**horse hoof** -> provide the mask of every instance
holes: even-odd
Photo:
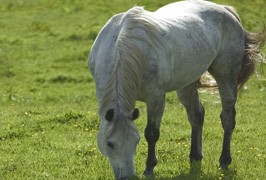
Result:
[[[148,176],[153,176],[154,174],[153,168],[147,167],[146,168],[143,174],[143,175],[147,177]]]
[[[190,162],[197,161],[201,161],[203,159],[203,155],[200,153],[190,153],[189,159],[190,157]]]
[[[227,169],[230,164],[231,164],[232,160],[231,156],[230,155],[228,156],[221,156],[220,159],[220,168],[225,169]]]

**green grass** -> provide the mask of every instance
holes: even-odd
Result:
[[[99,123],[94,83],[87,66],[87,59],[90,48],[98,32],[110,17],[119,12],[125,11],[134,5],[141,5],[152,11],[171,1],[163,0],[158,1],[146,0],[111,0],[88,1],[84,0],[0,0],[0,148],[0,179],[113,179],[113,174],[107,160],[99,153],[96,143],[96,135]],[[222,129],[219,117],[221,106],[218,93],[202,92],[201,97],[206,110],[206,115],[203,136],[203,144],[204,158],[202,162],[201,171],[190,173],[189,155],[190,128],[186,118],[185,110],[179,103],[174,93],[168,94],[166,108],[162,124],[160,140],[157,144],[159,163],[156,169],[156,179],[265,179],[266,157],[265,131],[266,83],[265,74],[258,78],[255,76],[246,84],[246,88],[242,93],[237,105],[237,125],[233,136],[232,151],[233,161],[228,171],[224,172],[218,168],[218,161],[221,149],[222,139]],[[215,2],[234,5],[238,11],[246,28],[254,31],[259,30],[266,18],[266,2],[262,0],[251,1],[247,0],[230,1],[222,0],[216,0]],[[136,104],[142,113],[136,124],[142,137],[137,149],[135,160],[136,170],[140,178],[145,166],[146,152],[146,143],[143,133],[146,122],[146,109],[143,103]]]

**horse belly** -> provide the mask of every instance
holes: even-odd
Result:
[[[206,72],[216,57],[219,51],[219,46],[220,38],[219,32],[213,33],[213,32],[207,37],[203,32],[196,33],[192,33],[189,31],[184,35],[177,35],[175,41],[172,40],[173,46],[169,49],[167,53],[166,59],[168,59],[167,63],[161,63],[161,66],[164,66],[163,71],[161,74],[164,79],[168,82],[165,91],[171,91],[176,90],[184,87],[198,80],[203,73]]]
[[[196,81],[200,78],[203,73],[205,73],[211,64],[215,57],[216,56],[210,57],[212,58],[201,60],[203,61],[198,61],[198,59],[195,59],[193,62],[193,59],[188,59],[190,60],[183,63],[178,62],[178,65],[174,66],[170,76],[172,77],[170,82],[166,90],[167,91],[171,91],[179,89],[184,87]]]
[[[172,91],[176,91],[176,90],[184,87],[198,80],[204,72],[208,69],[212,62],[215,58],[216,54],[215,53],[211,54],[204,54],[198,55],[194,53],[186,53],[187,55],[183,57],[176,53],[172,53],[169,57],[165,57],[157,58],[153,59],[149,67],[144,75],[141,85],[141,90],[139,94],[139,99],[141,100],[153,94],[163,93]]]

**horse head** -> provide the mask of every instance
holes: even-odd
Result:
[[[107,157],[111,165],[115,175],[116,179],[125,179],[131,177],[135,175],[134,161],[134,157],[137,145],[140,139],[140,137],[136,128],[134,125],[133,121],[138,118],[139,114],[138,108],[133,110],[133,111],[126,115],[122,115],[117,111],[113,109],[109,109],[106,113],[102,118],[99,129],[97,138],[98,144],[99,150],[100,148],[101,153]]]

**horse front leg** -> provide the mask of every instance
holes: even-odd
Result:
[[[144,172],[145,177],[146,176],[155,174],[154,173],[154,168],[157,164],[158,160],[156,154],[156,142],[158,141],[160,134],[160,129],[161,119],[164,111],[165,101],[165,94],[163,94],[163,95],[150,98],[146,103],[147,103],[147,125],[145,129],[145,137],[148,144],[148,154],[146,162],[146,168]]]
[[[189,157],[191,162],[195,161],[199,161],[202,160],[202,131],[204,119],[204,109],[201,103],[200,102],[198,93],[196,83],[192,83],[194,84],[189,85],[186,87],[177,91],[177,94],[181,103],[185,106],[187,114],[188,119],[190,123],[192,131],[191,132],[191,146],[190,153]]]

